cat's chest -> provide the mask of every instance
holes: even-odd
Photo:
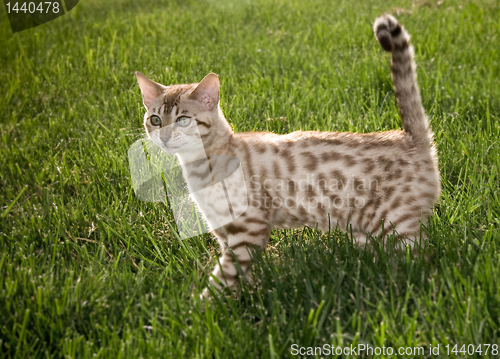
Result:
[[[240,160],[236,157],[232,156],[221,155],[219,156],[209,156],[205,159],[197,161],[183,166],[183,175],[185,179],[192,199],[195,201],[203,215],[212,229],[220,227],[231,222],[245,212],[248,206],[248,199],[245,182],[245,177]]]

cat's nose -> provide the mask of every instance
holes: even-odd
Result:
[[[170,140],[172,133],[170,126],[165,126],[167,127],[162,127],[159,131],[160,138],[162,142],[167,142]]]

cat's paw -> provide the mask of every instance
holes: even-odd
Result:
[[[201,301],[205,301],[208,300],[208,299],[210,295],[208,287],[206,287],[202,292],[199,297]]]
[[[382,48],[386,51],[391,52],[395,49],[400,49],[404,48],[408,45],[410,37],[403,27],[392,15],[384,14],[376,19],[373,28],[376,37]]]

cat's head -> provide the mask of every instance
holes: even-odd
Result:
[[[137,78],[143,97],[143,103],[147,111],[144,117],[144,125],[147,133],[151,139],[168,153],[175,154],[199,150],[200,145],[207,149],[219,138],[232,132],[219,107],[219,92],[220,86],[218,76],[213,73],[209,74],[199,83],[164,86],[151,80],[141,73],[136,71]]]

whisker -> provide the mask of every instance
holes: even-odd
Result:
[[[143,136],[140,134],[122,134],[122,136],[131,136],[139,138]]]
[[[127,133],[125,134],[131,133],[135,133],[139,134],[144,133],[144,131],[140,129],[129,129],[121,131],[123,133]]]

